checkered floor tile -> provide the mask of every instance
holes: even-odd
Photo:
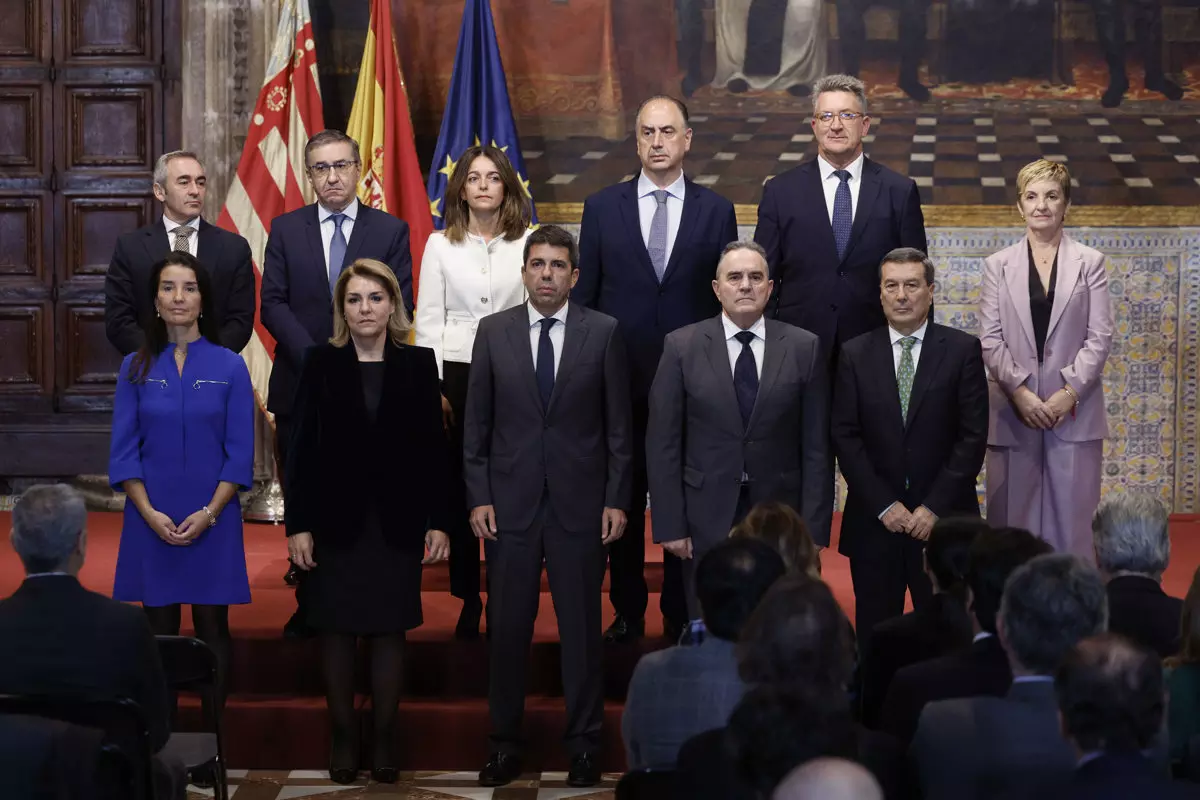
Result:
[[[350,786],[343,786],[330,782],[327,772],[302,770],[286,771],[256,770],[230,770],[230,796],[235,800],[289,800],[293,798],[323,797],[332,800],[357,800],[364,797],[373,800],[455,800],[459,798],[470,800],[613,800],[615,785],[620,775],[605,775],[601,785],[586,789],[576,789],[566,786],[566,772],[527,773],[510,785],[496,789],[478,787],[476,772],[430,771],[402,772],[397,785],[374,784],[368,780],[368,773],[361,773],[359,782]],[[213,797],[213,790],[200,790],[193,786],[188,789],[188,800],[199,800]]]

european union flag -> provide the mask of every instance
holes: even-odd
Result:
[[[510,103],[489,0],[466,0],[449,94],[427,184],[427,190],[435,229],[443,229],[444,192],[456,161],[467,148],[480,143],[491,144],[504,151],[528,191],[528,183]]]

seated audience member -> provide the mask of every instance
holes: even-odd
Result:
[[[788,573],[803,573],[820,580],[821,568],[819,552],[802,517],[788,504],[776,502],[757,504],[730,532],[730,538],[747,538],[761,540],[773,547],[782,557]]]
[[[1052,552],[1047,543],[1021,528],[987,529],[978,535],[968,551],[966,580],[974,633],[973,641],[967,649],[905,667],[896,672],[888,688],[880,718],[880,728],[907,745],[911,740],[923,708],[931,701],[982,695],[1003,696],[1009,689],[1011,675],[1007,658],[995,635],[997,614],[1006,580],[1016,568],[1039,555]]]
[[[1092,526],[1096,564],[1106,579],[1109,605],[1109,630],[1127,637],[1157,652],[1161,659],[1178,653],[1182,600],[1166,595],[1161,586],[1161,580],[1170,560],[1170,544],[1167,509],[1156,498],[1143,493],[1109,495],[1099,505],[1093,517]]]
[[[730,539],[719,543],[701,558],[695,572],[696,592],[707,634],[699,644],[682,644],[647,654],[639,661],[629,684],[622,721],[628,768],[673,767],[682,744],[697,733],[724,726],[745,690],[738,673],[734,645],[746,621],[772,583],[784,574],[784,561],[774,549],[764,542],[747,539]]]
[[[861,718],[864,725],[875,729],[888,686],[896,672],[903,667],[967,648],[972,643],[973,631],[971,617],[966,608],[967,589],[965,579],[969,548],[978,534],[989,526],[977,516],[939,519],[933,526],[923,554],[924,568],[931,580],[934,592],[931,602],[922,608],[877,624],[868,638],[860,659]]]
[[[11,542],[26,571],[26,579],[12,596],[0,602],[0,693],[24,695],[73,695],[132,699],[139,705],[149,730],[151,748],[157,754],[169,740],[170,728],[167,684],[155,639],[141,609],[84,589],[77,578],[86,556],[86,509],[81,495],[65,484],[33,486],[23,493],[13,508]],[[184,797],[183,767],[169,758],[155,762],[160,778],[159,797]]]
[[[1181,618],[1181,645],[1177,655],[1166,660],[1167,674],[1169,752],[1173,769],[1179,774],[1186,774],[1193,780],[1200,779],[1200,694],[1200,567],[1194,572],[1191,584],[1183,602]],[[1188,757],[1189,744],[1196,739],[1195,755]]]
[[[1014,571],[1004,588],[996,634],[1009,660],[1014,681],[1005,697],[978,696],[933,702],[923,710],[910,752],[924,800],[948,800],[1033,797],[1066,778],[1077,762],[1069,745],[1061,738],[1053,676],[1067,653],[1081,640],[1105,631],[1107,620],[1107,601],[1103,579],[1097,570],[1075,555],[1051,554],[1038,557]]]
[[[1064,787],[1054,787],[1046,793],[1047,800],[1118,800],[1148,798],[1159,800],[1200,797],[1200,786],[1172,782],[1144,752],[1152,748],[1163,721],[1164,707],[1163,673],[1157,655],[1148,648],[1118,634],[1105,634],[1083,640],[1067,654],[1056,674],[1055,685],[1062,736],[1073,745],[1078,762]]]
[[[882,789],[870,772],[856,762],[834,757],[821,757],[809,761],[793,769],[782,781],[771,796],[771,800],[883,800]]]
[[[774,583],[744,626],[737,648],[738,672],[749,689],[724,728],[708,731],[690,739],[680,751],[677,766],[677,796],[697,800],[737,800],[769,796],[775,785],[796,765],[825,754],[856,758],[873,772],[886,789],[895,789],[903,756],[889,737],[862,729],[854,724],[847,689],[854,663],[854,634],[829,587],[805,575],[791,574]]]

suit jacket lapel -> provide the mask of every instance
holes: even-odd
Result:
[[[198,246],[206,253],[205,263],[211,271],[215,269],[220,259],[219,239],[214,226],[201,217],[197,238]]]
[[[871,373],[879,376],[880,388],[890,417],[899,425],[902,436],[904,420],[901,415],[898,384],[892,346],[888,327],[884,326],[875,332],[871,350],[874,363]]]
[[[729,420],[731,430],[735,430],[739,436],[744,433],[729,360],[728,349],[720,314],[705,326],[704,333],[709,339],[705,347],[719,397],[718,401],[724,408],[719,416],[724,420]]]
[[[755,405],[747,428],[753,428],[761,412],[765,397],[771,392],[777,380],[783,364],[787,362],[788,344],[779,323],[772,320],[766,320],[766,333],[764,345],[764,355],[759,388],[756,397]]]
[[[395,439],[383,436],[383,432],[392,430],[411,421],[411,416],[403,412],[407,405],[406,400],[409,393],[404,389],[412,383],[407,379],[408,355],[402,348],[393,344],[389,340],[385,346],[384,354],[385,370],[381,395],[379,403],[379,411],[376,415],[376,426],[384,441],[395,441]],[[365,396],[360,389],[359,394],[363,399],[362,409],[365,417]]]
[[[368,426],[365,398],[362,386],[362,379],[356,350],[352,342],[344,346],[334,349],[337,376],[334,385],[340,385],[347,394],[352,403],[352,417],[358,421],[356,427],[365,430]],[[380,408],[385,408],[381,400]]]
[[[878,166],[864,157],[858,199],[854,214],[852,229],[849,242],[842,260],[843,264],[853,251],[856,243],[861,239],[882,185],[877,173]]]
[[[307,215],[306,236],[310,252],[314,254],[313,262],[316,266],[320,283],[326,287],[326,293],[332,303],[332,294],[329,289],[328,268],[320,230],[319,205],[315,203],[310,206],[312,212]]]
[[[569,304],[567,314],[562,351],[547,413],[554,409],[557,399],[565,390],[565,386],[573,372],[590,330],[587,319],[588,312],[584,307],[574,304]]]
[[[936,376],[942,362],[945,350],[945,338],[943,333],[931,320],[926,330],[925,339],[922,343],[921,352],[910,395],[905,429],[907,433],[915,417],[919,406],[928,387]]]
[[[805,202],[802,207],[810,216],[813,229],[819,236],[823,246],[827,251],[824,257],[814,253],[814,258],[822,261],[837,262],[836,244],[830,217],[826,203],[818,159],[812,159],[803,168],[808,185],[806,195],[813,198],[814,202]]]
[[[511,320],[508,329],[508,340],[520,374],[524,376],[523,380],[530,394],[532,401],[537,409],[542,410],[542,403],[536,380],[535,368],[530,343],[530,328],[528,316],[527,304],[522,304],[511,309]]]
[[[1005,278],[1009,293],[1030,347],[1035,349],[1035,337],[1031,313],[1029,289],[1029,272],[1031,268],[1028,255],[1028,240],[1024,236],[1018,244],[1017,256],[1005,265]]]
[[[346,267],[356,259],[364,241],[369,234],[369,228],[374,211],[360,202],[357,208],[357,212],[350,239],[348,241],[345,262]]]
[[[690,241],[692,233],[699,215],[700,192],[694,184],[685,178],[685,186],[682,210],[679,227],[675,238],[670,257],[666,266],[663,281],[664,285],[670,279],[680,259],[684,248],[680,247],[681,243]]]
[[[1054,288],[1055,296],[1048,325],[1046,337],[1048,341],[1062,315],[1081,274],[1082,266],[1082,256],[1074,245],[1074,241],[1064,234],[1061,240],[1058,256],[1057,275],[1056,284]]]
[[[631,250],[635,255],[638,262],[648,273],[654,282],[658,284],[658,278],[652,263],[641,232],[637,192],[637,185],[638,177],[636,176],[630,181],[626,182],[619,207],[622,219],[626,229],[626,233],[630,240]]]
[[[171,246],[164,222],[160,216],[157,223],[147,227],[146,234],[145,246],[151,265],[156,264],[167,257],[171,251]]]

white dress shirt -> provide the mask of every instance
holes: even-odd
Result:
[[[444,377],[443,362],[470,363],[479,320],[490,314],[505,310],[525,302],[526,296],[521,271],[526,233],[513,242],[498,236],[485,244],[481,237],[469,234],[463,242],[454,245],[442,231],[436,231],[428,238],[422,258],[415,318],[415,345],[433,349],[440,376]]]
[[[198,216],[183,223],[175,222],[164,215],[163,220],[164,225],[168,238],[169,248],[174,251],[175,236],[174,232],[176,228],[187,226],[191,228],[191,232],[188,236],[188,251],[193,257],[198,257],[198,232],[201,218]]]
[[[327,209],[318,202],[318,217],[324,256],[328,276],[329,272],[329,260],[330,248],[336,227],[331,218],[335,213],[340,213],[346,215],[346,219],[342,220],[341,229],[348,246],[359,207],[359,201],[355,197],[349,205],[341,212],[334,212]]]
[[[667,212],[667,242],[664,265],[669,263],[680,224],[685,192],[685,181],[682,171],[678,178],[665,189],[668,193],[666,204]],[[638,180],[637,192],[640,228],[644,245],[649,246],[649,239],[652,220],[657,207],[653,192],[659,188],[647,176],[643,169]]]
[[[735,336],[743,330],[739,327],[723,312],[721,318],[727,345],[727,349],[732,375],[736,366],[736,362],[742,351],[743,345]],[[765,352],[765,319],[761,316],[748,330],[756,336],[750,343],[750,348],[754,356],[757,375],[761,379],[763,360]]]
[[[832,226],[836,190],[840,183],[839,178],[833,174],[836,168],[819,155],[817,159],[828,215]],[[862,172],[864,164],[864,156],[860,153],[858,157],[844,169],[851,174],[848,182],[851,198],[852,221],[857,209],[857,203],[862,181]]]
[[[565,335],[565,325],[569,303],[564,302],[563,306],[551,316],[559,322],[551,326],[549,335],[553,351],[554,375],[557,376]],[[526,302],[530,326],[530,342],[535,370],[538,358],[539,341],[542,329],[540,322],[544,316],[530,304]]]
[[[893,364],[897,377],[904,347],[899,342],[907,337],[893,328],[889,325],[888,331],[892,347]],[[917,340],[912,346],[911,355],[913,364],[914,374],[918,366],[923,343],[928,327],[928,318],[918,329],[909,335]]]

